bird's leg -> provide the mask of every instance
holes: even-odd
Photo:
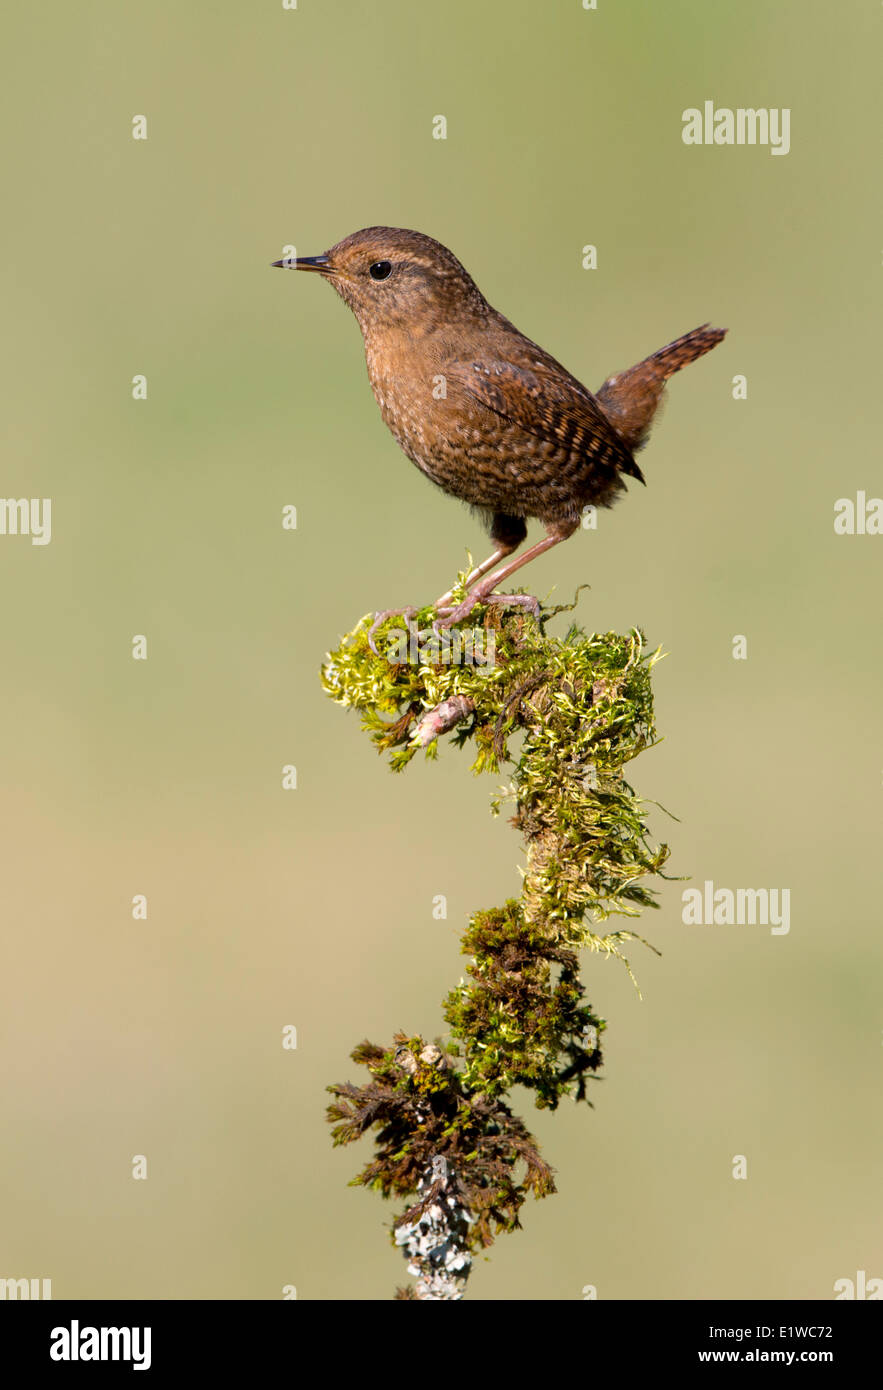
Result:
[[[467,590],[490,569],[501,560],[512,553],[514,547],[500,545],[486,560],[470,572],[465,581]],[[453,596],[453,590],[449,590],[434,602],[433,606],[437,611],[442,609],[449,604]]]
[[[537,600],[529,595],[493,595],[494,589],[517,570],[570,536],[577,528],[578,522],[565,526],[559,523],[547,533],[546,537],[532,546],[520,556],[484,578],[471,589],[461,603],[449,611],[434,624],[438,629],[448,628],[467,617],[477,603],[489,600],[492,595],[495,602],[501,602],[507,599],[527,607],[538,607]]]
[[[527,528],[524,518],[504,513],[493,513],[489,534],[496,545],[494,552],[468,575],[465,582],[467,590],[491,568],[518,548],[526,538]],[[449,590],[435,601],[433,607],[438,611],[449,605],[454,591]]]

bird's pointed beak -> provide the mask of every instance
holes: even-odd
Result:
[[[286,258],[272,263],[273,267],[284,268],[290,268],[328,274],[334,274],[334,269],[329,258],[325,253],[318,256],[308,257]]]

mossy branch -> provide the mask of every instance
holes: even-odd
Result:
[[[388,1049],[364,1042],[351,1055],[372,1073],[368,1084],[331,1086],[334,1143],[348,1143],[375,1129],[375,1156],[356,1181],[390,1196],[417,1198],[396,1224],[396,1241],[406,1249],[418,1288],[399,1297],[460,1298],[473,1251],[519,1225],[519,1211],[528,1192],[541,1197],[555,1190],[551,1170],[541,1158],[535,1141],[503,1100],[516,1084],[533,1091],[536,1106],[555,1109],[564,1095],[587,1101],[589,1082],[602,1064],[600,1039],[606,1025],[584,1001],[577,952],[583,948],[618,956],[632,973],[622,947],[637,937],[628,929],[600,930],[611,916],[633,917],[656,901],[644,881],[661,871],[669,851],[649,842],[644,804],[624,777],[623,766],[656,741],[650,675],[660,653],[647,651],[641,631],[588,635],[572,624],[562,639],[548,635],[546,625],[562,608],[542,610],[539,622],[522,611],[476,610],[480,626],[436,633],[432,608],[385,620],[374,633],[366,616],[328,658],[321,675],[326,692],[339,703],[360,711],[363,727],[400,773],[420,750],[433,759],[446,732],[455,746],[472,745],[474,773],[510,771],[510,784],[492,802],[495,813],[508,801],[526,846],[521,898],[472,915],[462,943],[470,977],[447,995],[444,1015],[449,1031],[444,1044],[398,1035]]]

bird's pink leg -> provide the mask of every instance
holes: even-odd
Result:
[[[469,573],[465,582],[467,590],[490,569],[502,559],[510,555],[516,547],[499,544],[496,550],[487,559]],[[454,592],[449,590],[434,602],[433,606],[437,611],[449,604]]]
[[[467,617],[477,603],[490,600],[495,602],[517,604],[539,610],[538,602],[532,595],[493,595],[494,589],[516,571],[572,534],[577,528],[575,523],[570,529],[557,528],[518,557],[483,579],[471,589],[461,603],[444,614],[434,625],[439,629],[448,628]]]

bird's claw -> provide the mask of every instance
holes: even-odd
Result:
[[[410,618],[416,615],[417,609],[413,607],[407,607],[400,609],[384,610],[375,614],[374,621],[368,633],[368,643],[375,656],[381,657],[374,643],[374,634],[379,626],[387,619],[394,616],[402,616]]]
[[[540,603],[534,595],[526,594],[491,594],[482,595],[468,595],[462,602],[451,609],[443,610],[431,625],[439,636],[443,629],[448,629],[465,619],[479,603],[489,606],[522,606],[536,618],[540,619]]]
[[[491,594],[484,600],[488,605],[495,604],[501,606],[522,606],[535,618],[539,620],[541,616],[541,607],[537,597],[530,594]]]

